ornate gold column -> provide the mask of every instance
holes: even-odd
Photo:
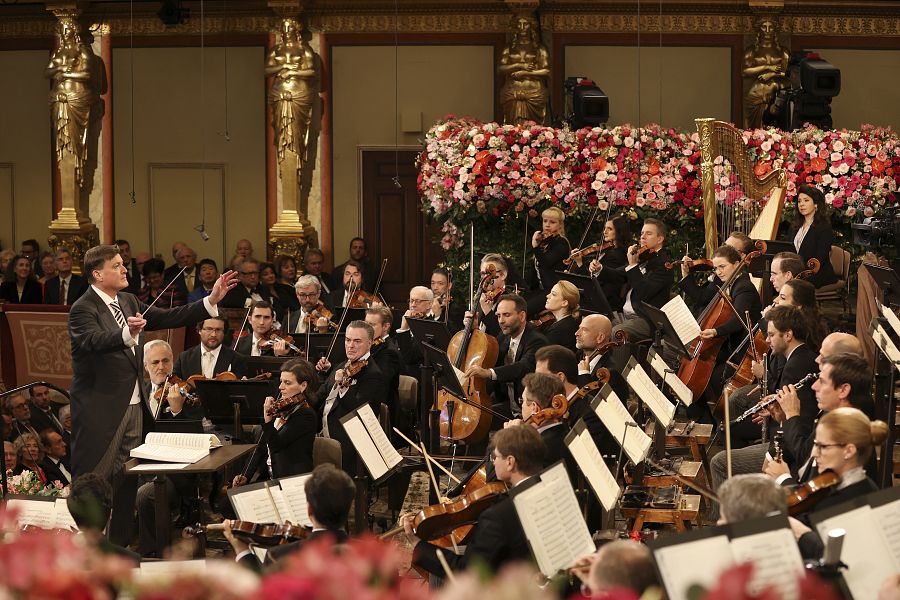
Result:
[[[307,247],[318,247],[318,235],[306,217],[309,186],[303,183],[310,180],[314,166],[315,149],[321,124],[320,75],[320,58],[309,43],[309,36],[298,19],[303,7],[301,0],[270,0],[269,4],[281,18],[278,36],[266,62],[266,75],[272,78],[267,97],[271,107],[275,148],[277,155],[280,196],[280,210],[277,220],[269,229],[267,243],[271,255],[288,254],[300,262]]]
[[[56,45],[45,74],[53,83],[49,98],[52,116],[56,159],[60,177],[61,208],[49,227],[48,244],[52,250],[65,245],[73,255],[73,271],[80,272],[85,250],[99,243],[98,231],[88,215],[86,182],[92,183],[96,167],[99,126],[96,104],[98,99],[98,65],[100,61],[84,38],[84,33],[77,19],[81,12],[75,1],[47,5],[58,19],[56,34]]]

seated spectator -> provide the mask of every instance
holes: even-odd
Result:
[[[282,320],[283,320],[288,311],[295,312],[300,308],[300,304],[296,296],[295,291],[293,286],[279,282],[275,266],[271,263],[265,262],[259,265],[260,271],[259,280],[260,286],[265,288],[268,292],[276,308],[276,312]]]
[[[27,470],[32,471],[40,482],[44,484],[50,483],[44,470],[41,466],[44,456],[40,443],[40,439],[37,435],[29,433],[24,433],[17,438],[14,442],[17,455],[17,460],[18,464],[16,468],[13,472],[17,475]]]
[[[15,470],[18,464],[15,446],[13,442],[6,440],[4,442],[4,451],[5,467],[8,475],[11,475]]]
[[[43,275],[37,280],[41,285],[45,284],[47,280],[57,275],[57,270],[54,253],[48,251],[44,251],[40,255],[39,261]]]
[[[68,447],[71,442],[71,407],[67,404],[59,408],[58,418],[63,426],[63,431],[62,435]]]
[[[25,256],[17,255],[10,262],[5,273],[3,282],[0,286],[0,300],[16,304],[40,304],[43,300],[43,295],[41,285],[36,278],[33,272],[30,260]]]
[[[13,418],[11,424],[11,434],[4,437],[7,439],[12,439],[26,433],[30,433],[37,436],[38,432],[32,422],[32,417],[30,405],[24,393],[18,392],[7,396],[5,408]]]
[[[63,430],[62,424],[54,412],[54,408],[51,399],[51,393],[49,387],[42,385],[36,385],[30,389],[31,399],[29,407],[31,416],[30,422],[38,434],[46,429],[51,429],[61,434]]]
[[[292,256],[282,254],[276,257],[274,261],[274,266],[279,283],[293,287],[297,278],[297,269],[296,262]]]
[[[67,446],[62,436],[51,428],[40,432],[40,441],[45,454],[44,458],[41,464],[49,482],[59,481],[64,486],[69,485],[72,479],[71,470],[67,456]]]
[[[13,258],[16,256],[14,251],[10,249],[6,249],[1,251],[0,252],[0,283],[5,280],[5,274]]]
[[[167,308],[180,306],[184,304],[184,299],[176,285],[169,286],[163,294],[164,284],[165,263],[160,259],[156,258],[152,258],[144,263],[142,272],[144,277],[145,285],[137,294],[138,298],[144,303],[149,304],[156,300],[158,296],[163,295],[158,301],[160,308]]]
[[[104,534],[111,512],[111,501],[112,491],[108,483],[99,476],[93,473],[86,473],[77,477],[70,487],[68,496],[66,500],[68,510],[85,539],[102,553],[116,555],[136,563],[140,563],[140,557],[136,554],[109,541]]]
[[[253,248],[252,244],[249,240],[245,239],[239,239],[236,245],[235,251],[235,255],[240,257],[243,259],[248,258],[253,256]]]
[[[219,271],[216,262],[211,259],[205,258],[198,262],[197,266],[199,282],[188,296],[188,303],[200,300],[209,295],[219,275]]]

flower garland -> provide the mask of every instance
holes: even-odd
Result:
[[[10,494],[28,495],[51,497],[66,497],[68,494],[68,486],[63,486],[60,481],[56,481],[46,484],[42,483],[36,475],[31,470],[25,470],[17,475],[11,475],[8,479],[8,488]],[[2,491],[0,491],[0,497],[2,497]]]
[[[587,128],[575,131],[530,125],[519,127],[450,116],[434,125],[426,135],[426,146],[419,158],[418,188],[425,212],[442,224],[442,245],[446,250],[461,246],[461,230],[474,219],[500,218],[525,212],[535,217],[537,206],[556,205],[568,212],[598,205],[605,210],[611,200],[618,207],[677,223],[703,217],[702,196],[699,173],[700,151],[699,136],[651,124],[645,127]],[[781,167],[787,172],[787,198],[792,199],[801,184],[820,186],[838,217],[875,216],[896,199],[890,195],[900,187],[900,140],[892,129],[863,125],[861,131],[824,131],[811,126],[791,133],[768,128],[742,132],[758,176]],[[722,184],[717,193],[724,198],[729,172],[719,157],[715,176]]]

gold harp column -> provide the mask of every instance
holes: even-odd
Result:
[[[704,217],[706,257],[711,259],[718,246],[717,213],[714,180],[714,164],[715,156],[712,124],[716,120],[711,118],[695,119],[700,141],[701,157],[701,183]]]
[[[308,42],[308,35],[297,18],[302,9],[301,0],[271,0],[269,4],[280,15],[279,30],[275,44],[268,56],[265,67],[267,77],[272,77],[267,96],[270,105],[280,188],[280,210],[276,222],[269,228],[267,243],[271,257],[286,253],[300,262],[307,247],[318,247],[318,234],[306,217],[307,199],[302,193],[304,180],[309,178],[314,167],[314,147],[320,127],[321,111],[319,104],[321,63],[319,57]]]
[[[86,207],[88,196],[87,187],[93,187],[93,175],[96,170],[97,146],[99,135],[97,101],[99,59],[87,43],[78,20],[80,10],[74,1],[47,5],[58,19],[56,31],[56,44],[45,73],[52,82],[49,98],[53,128],[56,160],[59,171],[61,208],[49,227],[48,244],[53,250],[65,245],[73,255],[73,270],[80,273],[83,256],[87,249],[99,243],[98,230],[89,217]]]

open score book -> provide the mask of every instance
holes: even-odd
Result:
[[[182,463],[194,463],[209,455],[211,448],[216,448],[222,446],[219,440],[215,435],[207,434],[176,433],[165,432],[149,432],[144,443],[130,451],[130,456],[135,458],[165,462]]]

